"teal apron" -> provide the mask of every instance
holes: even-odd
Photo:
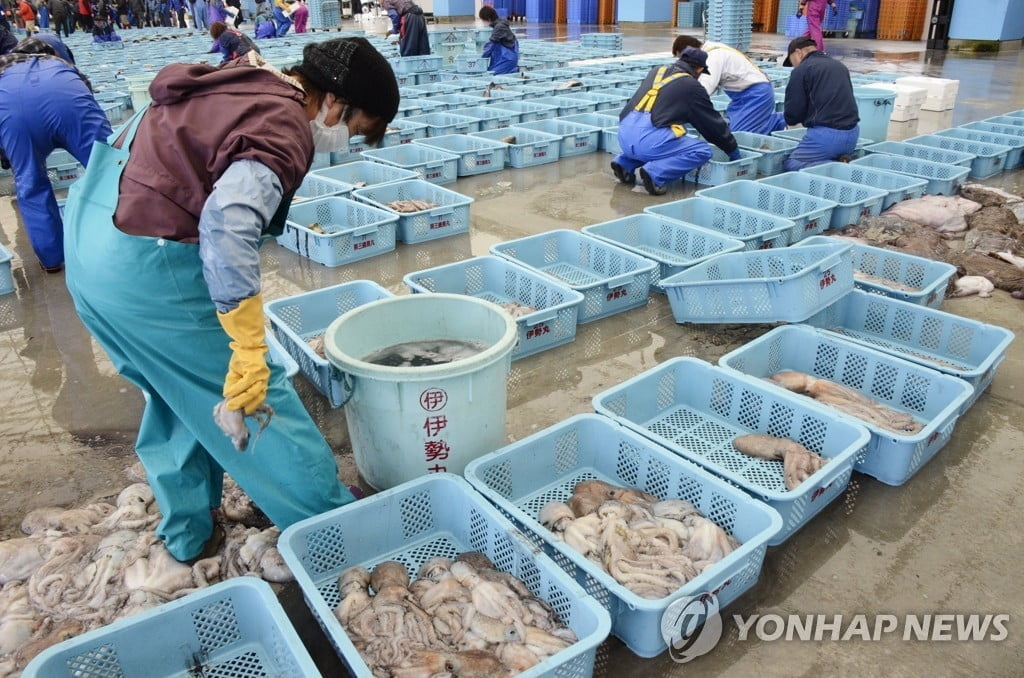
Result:
[[[136,446],[163,517],[157,532],[175,559],[188,560],[200,554],[213,529],[210,510],[220,505],[223,470],[228,473],[280,529],[354,500],[339,481],[333,454],[279,366],[272,365],[267,402],[276,412],[270,425],[246,453],[238,452],[212,419],[213,406],[222,399],[223,383],[231,353],[204,278],[198,245],[126,234],[114,226],[120,181],[144,109],[126,125],[121,149],[96,141],[84,176],[70,188],[65,213],[66,282],[82,321],[108,355],[120,374],[141,389],[146,402]],[[254,421],[246,419],[254,433]]]

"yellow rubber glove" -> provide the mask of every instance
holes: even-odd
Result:
[[[263,404],[267,395],[270,372],[265,359],[266,350],[264,316],[262,295],[258,294],[242,301],[233,311],[218,314],[218,318],[224,330],[232,339],[230,346],[233,352],[225,380],[223,392],[229,410],[243,410],[246,415],[251,415]]]

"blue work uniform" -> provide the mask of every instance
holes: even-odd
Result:
[[[11,163],[19,209],[34,251],[45,268],[58,268],[64,261],[63,226],[56,200],[46,169],[46,159],[57,147],[67,150],[83,165],[87,166],[94,140],[106,138],[111,132],[110,124],[86,83],[75,69],[59,58],[48,55],[37,55],[5,68],[0,75],[0,146]]]
[[[736,150],[737,144],[721,116],[714,108],[707,93],[697,80],[690,65],[678,60],[673,66],[657,67],[650,72],[644,82],[621,112],[618,136],[621,152],[614,161],[630,174],[642,166],[659,187],[703,166],[714,154],[708,140],[728,154]],[[684,124],[692,124],[707,141],[687,135]]]
[[[490,59],[488,71],[493,74],[511,74],[518,73],[519,47],[518,41],[506,20],[499,20],[490,25],[493,30],[488,42],[483,51],[482,57]]]
[[[782,114],[775,111],[775,91],[766,75],[744,54],[725,44],[707,42],[701,47],[708,55],[708,71],[698,78],[710,95],[719,87],[730,99],[726,112],[731,130],[765,134],[786,128]]]
[[[784,163],[784,169],[791,171],[836,160],[845,155],[853,154],[859,135],[859,114],[848,69],[840,62],[818,51],[811,51],[792,72],[787,86],[784,113],[787,125],[803,124],[807,129],[806,134]]]

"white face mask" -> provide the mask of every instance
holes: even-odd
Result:
[[[326,98],[317,116],[310,124],[315,151],[319,153],[332,152],[348,152],[349,133],[348,125],[342,120],[333,126],[326,125],[325,120],[330,109],[330,105]]]

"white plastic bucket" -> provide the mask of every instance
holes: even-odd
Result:
[[[498,306],[486,301],[457,294],[419,294],[378,300],[346,312],[329,326],[324,336],[328,361],[353,378],[352,395],[344,408],[356,465],[365,481],[377,490],[387,489],[434,471],[461,474],[469,462],[505,445],[507,378],[517,337],[516,321]],[[388,367],[361,360],[371,353],[396,344],[440,339],[483,343],[489,348],[469,358],[446,364],[420,367]]]

